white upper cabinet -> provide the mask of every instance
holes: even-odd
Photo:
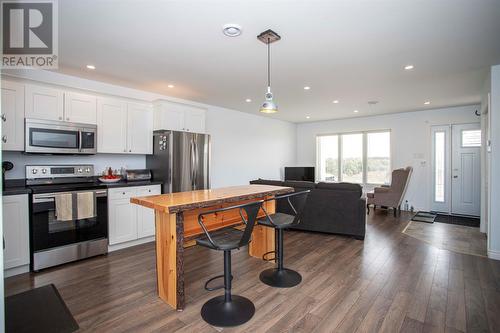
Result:
[[[96,117],[97,99],[95,96],[71,92],[67,92],[64,96],[65,107],[64,110],[64,120],[70,122],[92,124],[96,124]]]
[[[193,132],[200,133],[205,133],[205,126],[206,110],[202,108],[185,104],[177,103],[163,100],[155,101],[154,114],[154,129],[157,130],[162,129]]]
[[[142,154],[152,154],[152,150],[153,138],[152,134],[153,130],[153,112],[151,106],[144,104],[128,103],[127,126],[127,148],[129,153]]]
[[[1,86],[1,104],[2,140],[2,150],[23,151],[24,149],[24,108],[25,104],[24,95],[25,92],[24,85],[14,82],[6,81],[2,81]]]
[[[191,109],[186,111],[185,116],[185,123],[186,131],[198,133],[204,133],[205,131],[205,125],[206,111],[203,109],[193,108]]]
[[[25,87],[25,114],[26,118],[31,118],[64,121],[64,91],[58,89],[28,84]]]
[[[97,101],[97,137],[98,145],[97,149],[98,153],[127,153],[127,104],[123,101],[112,99],[99,99]]]
[[[152,154],[152,147],[153,115],[151,105],[147,104],[133,103],[127,103],[123,101],[115,99],[104,99],[98,98],[97,103],[97,121],[98,131],[97,135],[98,141],[98,153],[116,153],[139,154]]]

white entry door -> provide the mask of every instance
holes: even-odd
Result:
[[[452,145],[451,194],[451,213],[456,214],[478,216],[480,215],[480,161],[481,133],[480,124],[461,124],[459,125],[452,125]]]

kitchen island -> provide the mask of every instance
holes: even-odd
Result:
[[[246,185],[207,190],[200,190],[142,197],[131,198],[131,202],[155,210],[156,258],[158,293],[160,298],[177,310],[183,310],[185,305],[184,282],[184,261],[183,256],[185,244],[190,242],[203,233],[203,231],[198,223],[198,215],[205,211],[271,198],[277,195],[293,192],[293,188],[287,187],[264,185]],[[275,243],[274,229],[256,225],[253,231],[252,240],[249,245],[249,255],[261,259],[264,253],[274,251]],[[209,231],[216,230],[224,227],[242,225],[238,209],[204,216],[204,223]],[[275,200],[263,203],[268,213],[275,213]],[[262,209],[258,217],[264,216]]]

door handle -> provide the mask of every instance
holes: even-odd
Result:
[[[5,123],[7,119],[6,117],[6,114],[5,113],[1,115],[1,118]]]
[[[458,178],[458,175],[454,175],[453,178]]]
[[[7,143],[7,136],[5,135],[2,136],[2,141],[3,143]]]

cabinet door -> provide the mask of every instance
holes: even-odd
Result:
[[[28,204],[28,195],[26,194],[19,195],[5,196],[3,198],[3,233],[5,249],[4,252],[4,269],[7,269],[29,264],[30,260],[29,245],[29,227]]]
[[[92,124],[96,124],[96,110],[97,106],[96,103],[97,99],[95,96],[76,93],[72,92],[65,93],[64,101],[65,100],[64,116],[65,116],[64,120],[70,122]]]
[[[206,117],[205,113],[206,111],[202,109],[196,109],[192,108],[194,109],[187,110],[185,114],[185,125],[186,131],[197,133],[205,133],[205,117]]]
[[[185,130],[184,121],[184,117],[186,106],[182,104],[163,101],[155,104],[154,127],[155,130],[170,130],[183,131]]]
[[[129,198],[124,199],[108,200],[108,207],[109,213],[108,217],[109,231],[109,244],[112,245],[137,239],[137,228],[136,209],[135,205],[131,204]]]
[[[126,103],[119,100],[109,99],[97,99],[97,129],[98,153],[126,153],[127,127],[127,114]]]
[[[141,238],[155,235],[155,217],[154,210],[152,209],[141,206],[137,206],[137,220],[138,234],[138,238]],[[161,189],[160,185],[157,185],[146,188],[141,188],[137,190],[137,196],[157,195],[161,194]]]
[[[62,90],[40,86],[32,85],[26,85],[25,92],[25,114],[26,118],[31,118],[51,120],[63,120],[63,98],[64,94]]]
[[[150,105],[128,103],[128,111],[127,142],[128,152],[138,154],[152,154],[153,132],[153,113]]]
[[[2,150],[24,151],[24,85],[14,82],[6,81],[2,81],[1,86],[1,109],[2,113],[1,117],[2,121]]]

